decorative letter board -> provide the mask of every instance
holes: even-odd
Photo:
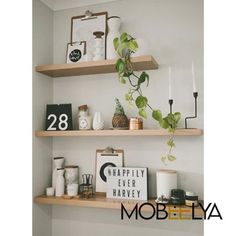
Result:
[[[146,168],[139,168],[119,167],[109,167],[106,169],[107,181],[107,198],[124,199],[142,200],[146,201],[148,199],[147,184],[148,169]]]

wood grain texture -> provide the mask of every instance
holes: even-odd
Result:
[[[111,60],[92,61],[86,62],[82,62],[74,64],[58,64],[42,65],[36,66],[36,71],[52,77],[74,76],[83,75],[97,74],[112,73],[116,72],[115,68],[116,58]],[[158,64],[154,58],[150,55],[146,55],[144,56],[134,57],[130,60],[132,61],[134,70],[138,71],[143,70],[147,70],[158,69]]]
[[[84,137],[88,136],[91,137],[95,137],[102,136],[100,137],[113,136],[168,136],[172,134],[167,131],[168,130],[160,129],[146,129],[142,130],[82,130],[62,131],[36,131],[35,134],[38,137]],[[203,134],[203,130],[199,129],[177,129],[175,132],[175,136],[199,136]]]
[[[123,200],[108,199],[104,196],[103,195],[97,196],[93,198],[88,199],[72,198],[71,199],[60,197],[50,197],[43,195],[42,196],[38,196],[34,198],[34,202],[39,204],[56,205],[83,207],[97,208],[110,209],[116,209],[120,210],[121,208],[121,203],[124,205],[127,210],[133,210],[134,206],[138,203],[138,205],[140,205],[146,201]],[[182,215],[186,215],[190,216],[192,215],[192,211],[191,207],[181,206],[176,206],[168,205],[167,207],[167,211],[171,211],[173,215],[175,212],[177,215],[181,213]],[[201,208],[200,207],[196,207],[194,211],[194,215],[199,217],[203,216],[203,212]],[[142,208],[142,212],[153,212],[153,211],[152,207],[148,205],[144,205]],[[149,199],[148,202],[155,206],[155,204],[156,204],[154,199]]]

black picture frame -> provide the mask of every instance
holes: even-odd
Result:
[[[47,104],[46,109],[46,115],[45,130],[48,131],[56,131],[73,130],[72,115],[72,104]]]

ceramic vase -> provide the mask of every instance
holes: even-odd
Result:
[[[118,57],[118,56],[114,48],[113,42],[114,38],[119,37],[120,37],[120,33],[119,31],[121,23],[121,21],[120,17],[116,16],[111,16],[113,17],[109,17],[107,21],[108,25],[107,43],[106,58],[109,59],[114,59]]]
[[[58,168],[57,171],[56,189],[56,197],[60,197],[64,195],[65,189],[65,185],[64,172],[64,168]]]
[[[53,160],[53,164],[54,166],[52,176],[52,186],[55,190],[56,186],[57,174],[57,170],[58,168],[62,168],[64,163],[64,157],[54,157]]]
[[[100,130],[104,129],[104,120],[103,120],[101,112],[95,112],[95,114],[93,120],[93,129],[96,130]]]
[[[78,166],[74,165],[69,165],[71,166],[65,166],[65,177],[66,185],[73,184],[78,184]]]
[[[170,199],[172,189],[177,189],[177,171],[173,170],[158,170],[156,174],[157,193],[157,200],[155,201],[162,203],[168,203]]]
[[[95,40],[94,49],[94,53],[93,51],[94,56],[93,59],[94,61],[103,60],[105,59],[104,50],[104,42],[103,35],[104,37],[104,32],[100,31],[96,31],[93,33],[95,36],[94,42]]]

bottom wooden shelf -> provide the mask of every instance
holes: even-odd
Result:
[[[121,209],[121,203],[123,204],[126,210],[133,210],[137,203],[139,207],[143,204],[144,204],[141,209],[141,212],[153,212],[153,207],[144,203],[149,203],[153,205],[155,209],[156,204],[154,199],[151,199],[146,202],[144,201],[122,200],[107,199],[104,195],[99,195],[89,199],[73,198],[70,199],[61,197],[50,197],[43,195],[34,198],[34,202],[40,204],[56,205],[71,206],[77,206],[94,208],[113,209]],[[185,216],[189,216],[189,218],[188,219],[192,217],[192,207],[180,206],[167,205],[166,210],[169,214],[169,216],[173,215],[175,219],[179,217]],[[196,207],[194,210],[194,216],[197,217],[201,217],[204,215],[202,210],[201,207]]]

